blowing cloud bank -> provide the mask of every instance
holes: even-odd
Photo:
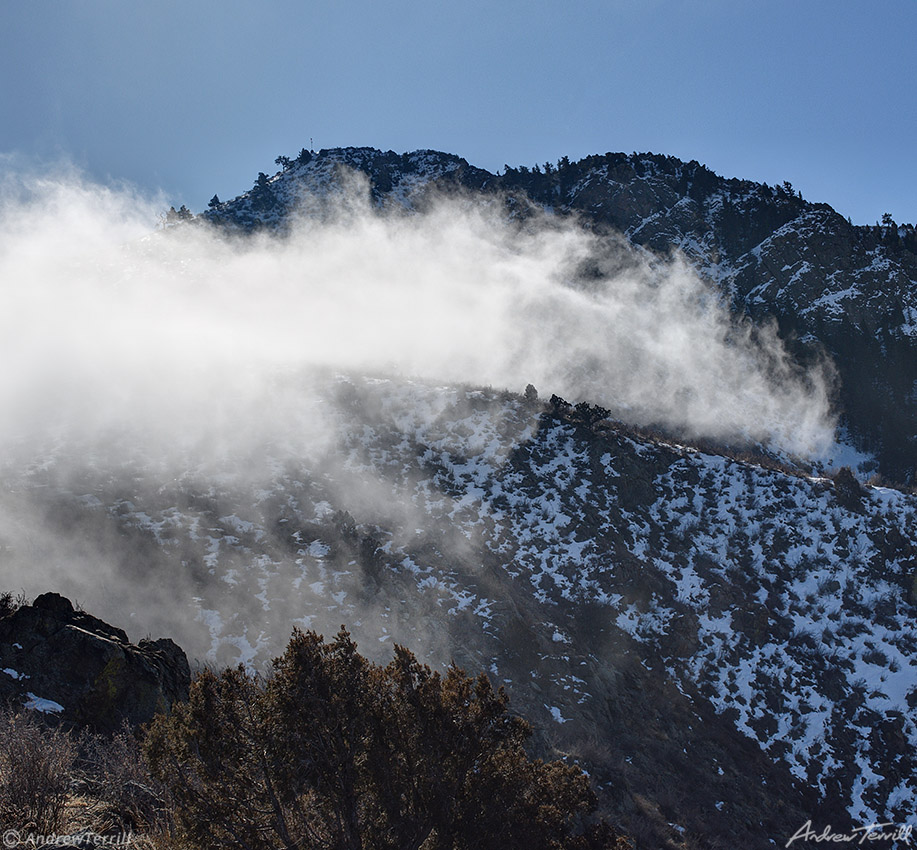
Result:
[[[154,231],[155,203],[75,179],[42,179],[6,184],[0,221],[0,355],[0,434],[5,455],[45,451],[35,440],[67,434],[103,435],[130,423],[163,448],[173,439],[187,441],[223,422],[219,441],[241,440],[251,432],[253,412],[276,377],[320,367],[347,372],[380,373],[519,390],[531,382],[544,393],[603,405],[624,422],[659,425],[686,436],[758,442],[799,456],[817,456],[833,443],[829,369],[819,365],[804,373],[794,366],[774,333],[735,322],[713,292],[683,263],[650,259],[619,240],[546,215],[508,222],[497,204],[445,199],[424,214],[383,213],[373,209],[358,181],[319,215],[302,217],[289,236],[234,239],[203,225]],[[285,433],[292,426],[275,402],[269,427]]]
[[[366,409],[389,406],[393,444],[405,445],[457,413],[451,400],[462,386],[521,392],[530,382],[542,393],[603,406],[623,422],[662,426],[675,435],[761,443],[778,452],[814,457],[834,444],[827,366],[800,372],[772,332],[737,323],[684,263],[653,260],[616,239],[546,214],[510,221],[499,204],[446,198],[421,215],[377,210],[358,179],[336,196],[318,199],[287,236],[234,237],[202,223],[156,229],[161,203],[71,178],[6,181],[0,218],[0,469],[0,554],[9,586],[32,593],[59,589],[113,618],[136,611],[136,628],[175,636],[194,654],[212,653],[218,635],[244,633],[251,625],[268,637],[250,640],[266,653],[280,646],[303,611],[278,592],[267,624],[264,590],[238,581],[257,562],[280,583],[279,563],[322,562],[328,522],[346,537],[347,524],[328,513],[330,503],[367,527],[423,528],[431,523],[412,496],[393,494],[390,482],[354,470],[352,445]],[[306,518],[315,507],[313,540],[276,538],[259,556],[244,542]],[[532,434],[530,422],[501,431],[501,457]],[[330,488],[328,497],[291,493],[295,487]],[[299,511],[283,520],[280,497]],[[239,546],[227,568],[221,552]],[[363,399],[362,414],[353,414],[353,396]],[[405,390],[415,380],[432,389]],[[454,558],[471,557],[463,543]]]

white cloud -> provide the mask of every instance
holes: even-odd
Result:
[[[605,405],[621,418],[641,423],[658,422],[695,436],[746,437],[798,453],[818,452],[833,440],[825,377],[820,370],[804,375],[793,368],[774,334],[739,325],[683,263],[652,264],[615,240],[547,217],[516,225],[473,203],[444,200],[426,215],[382,215],[352,196],[338,214],[303,220],[288,238],[255,237],[231,241],[204,227],[150,232],[156,203],[81,182],[71,177],[19,185],[19,191],[5,191],[0,232],[0,438],[20,440],[51,424],[89,434],[137,421],[163,439],[211,429],[223,417],[226,440],[243,437],[251,410],[263,405],[265,387],[276,372],[326,365],[341,370],[384,371],[521,390],[530,381],[543,392]],[[272,427],[284,427],[278,407]]]

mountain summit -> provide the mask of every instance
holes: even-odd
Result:
[[[757,324],[774,322],[802,365],[826,353],[837,368],[836,404],[846,431],[860,449],[877,457],[879,471],[891,480],[906,483],[913,481],[917,455],[917,237],[914,225],[899,225],[887,218],[874,226],[854,226],[826,204],[806,202],[788,183],[776,186],[720,177],[701,164],[660,155],[611,153],[528,168],[508,168],[495,175],[451,154],[425,150],[399,154],[367,148],[337,148],[277,160],[284,168],[272,177],[262,174],[250,191],[229,202],[215,202],[203,216],[210,221],[246,231],[287,226],[303,208],[361,176],[374,205],[417,210],[437,194],[461,192],[486,198],[501,197],[513,216],[534,205],[562,216],[576,215],[583,225],[621,233],[632,243],[662,256],[682,255],[702,277],[717,287],[732,310]]]

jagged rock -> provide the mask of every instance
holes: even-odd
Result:
[[[167,711],[175,701],[187,698],[190,681],[190,670],[184,651],[169,639],[142,640],[136,645],[132,644],[124,631],[74,608],[70,600],[56,593],[46,593],[0,620],[0,698],[7,702],[30,705],[46,712],[58,714],[63,721],[104,730],[114,730],[125,720],[132,724],[147,722],[159,711]]]

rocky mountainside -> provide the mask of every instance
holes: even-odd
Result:
[[[698,163],[652,154],[608,154],[533,168],[508,168],[496,176],[456,156],[430,150],[399,155],[367,148],[345,148],[302,153],[296,160],[279,158],[284,168],[272,177],[262,174],[252,190],[225,204],[214,201],[204,217],[240,229],[285,226],[296,211],[315,206],[315,199],[348,182],[353,172],[364,175],[375,203],[421,209],[437,193],[461,190],[488,197],[506,192],[511,213],[521,214],[533,204],[560,214],[576,214],[587,226],[612,228],[636,244],[663,255],[678,251],[704,277],[719,287],[733,309],[759,321],[775,320],[803,363],[827,351],[838,371],[837,403],[846,426],[859,447],[876,455],[882,472],[894,481],[911,483],[917,459],[917,235],[912,225],[854,226],[826,204],[807,202],[787,184],[774,187],[743,180],[722,178]]]
[[[507,687],[514,707],[535,724],[539,753],[578,759],[594,778],[605,812],[644,848],[782,847],[804,825],[841,832],[879,822],[907,824],[917,807],[917,501],[904,490],[862,485],[847,468],[826,476],[804,460],[746,445],[691,441],[668,419],[665,429],[624,424],[640,398],[579,398],[567,401],[516,379],[461,383],[468,346],[447,349],[450,380],[413,357],[387,367],[377,349],[396,332],[427,357],[472,289],[410,288],[387,310],[405,264],[443,250],[440,232],[378,275],[369,251],[354,275],[340,273],[371,239],[388,247],[403,222],[435,221],[441,195],[460,199],[450,212],[481,203],[512,223],[499,239],[590,231],[599,245],[620,246],[622,232],[651,271],[679,252],[732,308],[757,323],[775,321],[800,365],[830,355],[840,376],[837,398],[847,431],[898,482],[912,478],[915,425],[914,236],[908,227],[859,228],[790,190],[721,178],[699,165],[651,155],[610,155],[493,175],[447,153],[344,149],[302,153],[233,202],[214,201],[201,217],[223,226],[230,240],[187,228],[153,236],[77,269],[83,277],[102,264],[99,337],[84,351],[67,315],[51,326],[66,341],[52,371],[66,377],[21,396],[36,415],[10,418],[0,457],[0,566],[34,591],[56,590],[135,632],[133,639],[51,594],[0,618],[0,680],[4,697],[105,727],[181,698],[189,670],[174,644],[136,638],[168,633],[198,662],[258,669],[282,651],[295,625],[331,635],[344,623],[370,659],[387,660],[396,641],[437,667],[454,661]],[[679,363],[646,355],[682,330],[651,311],[644,347],[607,349],[628,376],[646,359],[636,395],[652,395],[675,373],[673,396],[741,407],[741,392],[763,397],[745,418],[780,415],[782,394],[801,393],[806,415],[817,383],[780,380],[793,371],[778,350],[741,347],[748,322],[701,324],[712,333],[681,334],[694,348],[718,334],[719,357]],[[606,321],[587,262],[523,323],[514,311],[535,264],[524,252],[499,303],[511,319],[482,338],[479,326],[493,298],[472,303],[461,327],[476,347],[534,369],[531,346],[495,352],[505,336],[543,333],[549,360],[559,344],[575,350],[572,369],[606,375],[592,361]],[[316,258],[308,240],[246,239],[246,233],[288,231],[298,216],[330,219],[360,194],[393,216],[358,218],[397,227],[361,230],[328,260]],[[314,261],[322,299],[345,289],[342,312],[313,311],[302,269]],[[760,355],[759,381],[739,383],[710,364]],[[549,322],[566,298],[585,306],[568,334]],[[700,372],[718,393],[694,395],[681,378]],[[647,275],[636,295],[641,306],[662,279]],[[362,275],[381,280],[374,292],[347,290]],[[415,313],[417,299],[443,300],[445,310]],[[465,269],[469,248],[441,268]],[[690,296],[706,307],[716,300],[692,286]]]
[[[604,809],[645,847],[765,847],[783,844],[807,820],[835,827],[879,821],[906,822],[917,806],[917,686],[915,500],[894,490],[861,487],[852,478],[822,479],[642,436],[590,407],[483,389],[339,376],[319,378],[309,392],[311,418],[321,417],[335,438],[294,454],[273,443],[223,458],[218,472],[203,467],[191,451],[167,474],[136,451],[136,463],[108,469],[97,459],[77,470],[52,458],[7,483],[64,551],[85,550],[86,540],[107,541],[105,556],[116,563],[106,585],[122,588],[117,600],[98,593],[90,604],[132,612],[179,638],[193,656],[257,666],[281,650],[294,624],[331,634],[345,622],[367,655],[383,657],[395,641],[416,649],[425,661],[484,670],[509,689],[515,708],[536,722],[541,751],[580,758],[600,788]],[[87,594],[63,562],[53,581]]]

